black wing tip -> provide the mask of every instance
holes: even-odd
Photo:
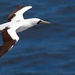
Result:
[[[26,7],[24,5],[20,6],[21,5],[16,5],[16,9],[11,13],[9,14],[8,18],[8,22],[12,21],[11,20],[15,15],[15,13],[24,7]]]
[[[20,9],[26,6],[23,5],[21,6],[22,5],[16,5],[17,10],[18,9]]]

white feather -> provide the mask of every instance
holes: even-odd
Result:
[[[11,21],[15,21],[25,19],[23,17],[23,13],[32,8],[32,6],[25,6],[25,7],[21,9],[15,13],[16,16],[11,19]]]

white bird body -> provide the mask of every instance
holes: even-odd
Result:
[[[31,7],[32,9],[32,6],[28,6],[23,8],[14,14],[17,15],[11,19],[11,21],[0,25],[0,31],[1,31],[6,27],[11,27],[12,25],[16,25],[14,26],[12,27],[15,28],[16,27],[18,28],[15,30],[18,32],[20,32],[30,27],[30,23],[26,20],[23,18],[23,13],[30,9]],[[17,27],[18,25],[19,26],[20,24],[20,27]],[[24,23],[24,24],[23,25],[23,23]],[[18,29],[19,30],[17,30],[17,29]]]
[[[36,18],[24,19],[23,17],[23,13],[32,8],[32,6],[25,6],[27,7],[22,7],[18,10],[10,14],[8,20],[11,21],[0,25],[0,31],[2,31],[2,34],[3,44],[4,45],[0,46],[0,56],[1,56],[7,52],[12,46],[13,48],[13,46],[19,39],[18,35],[17,34],[17,33],[25,30],[37,24],[41,23],[50,24],[50,22],[44,21],[40,19]]]
[[[8,22],[0,25],[0,30],[1,32],[4,28],[9,27],[13,29],[17,28],[16,29],[15,31],[17,32],[17,33],[25,30],[33,26],[34,26],[35,22],[34,24],[31,24],[32,21],[30,21],[31,19],[30,20],[28,19],[26,20],[21,20]]]

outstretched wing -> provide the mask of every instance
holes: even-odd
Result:
[[[8,21],[15,21],[23,19],[23,13],[32,8],[32,6],[18,6],[18,8],[11,13],[8,17]]]
[[[9,28],[5,28],[2,32],[3,45],[1,46],[0,47],[0,57],[6,53],[8,50],[9,52],[9,48],[10,50],[12,46],[17,42],[16,38],[14,40],[12,37],[8,32]],[[15,31],[16,36],[17,36],[16,32]]]

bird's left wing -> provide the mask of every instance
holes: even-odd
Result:
[[[32,8],[32,6],[18,6],[18,8],[11,13],[8,17],[8,21],[15,21],[23,19],[23,13]]]
[[[2,32],[3,45],[1,46],[0,47],[0,57],[4,55],[8,50],[9,52],[9,48],[10,50],[17,41],[16,38],[14,40],[12,37],[9,32],[8,33],[9,28],[5,28]],[[17,35],[16,36],[18,35],[15,33],[13,33]],[[12,35],[13,35],[13,34],[12,33]]]

